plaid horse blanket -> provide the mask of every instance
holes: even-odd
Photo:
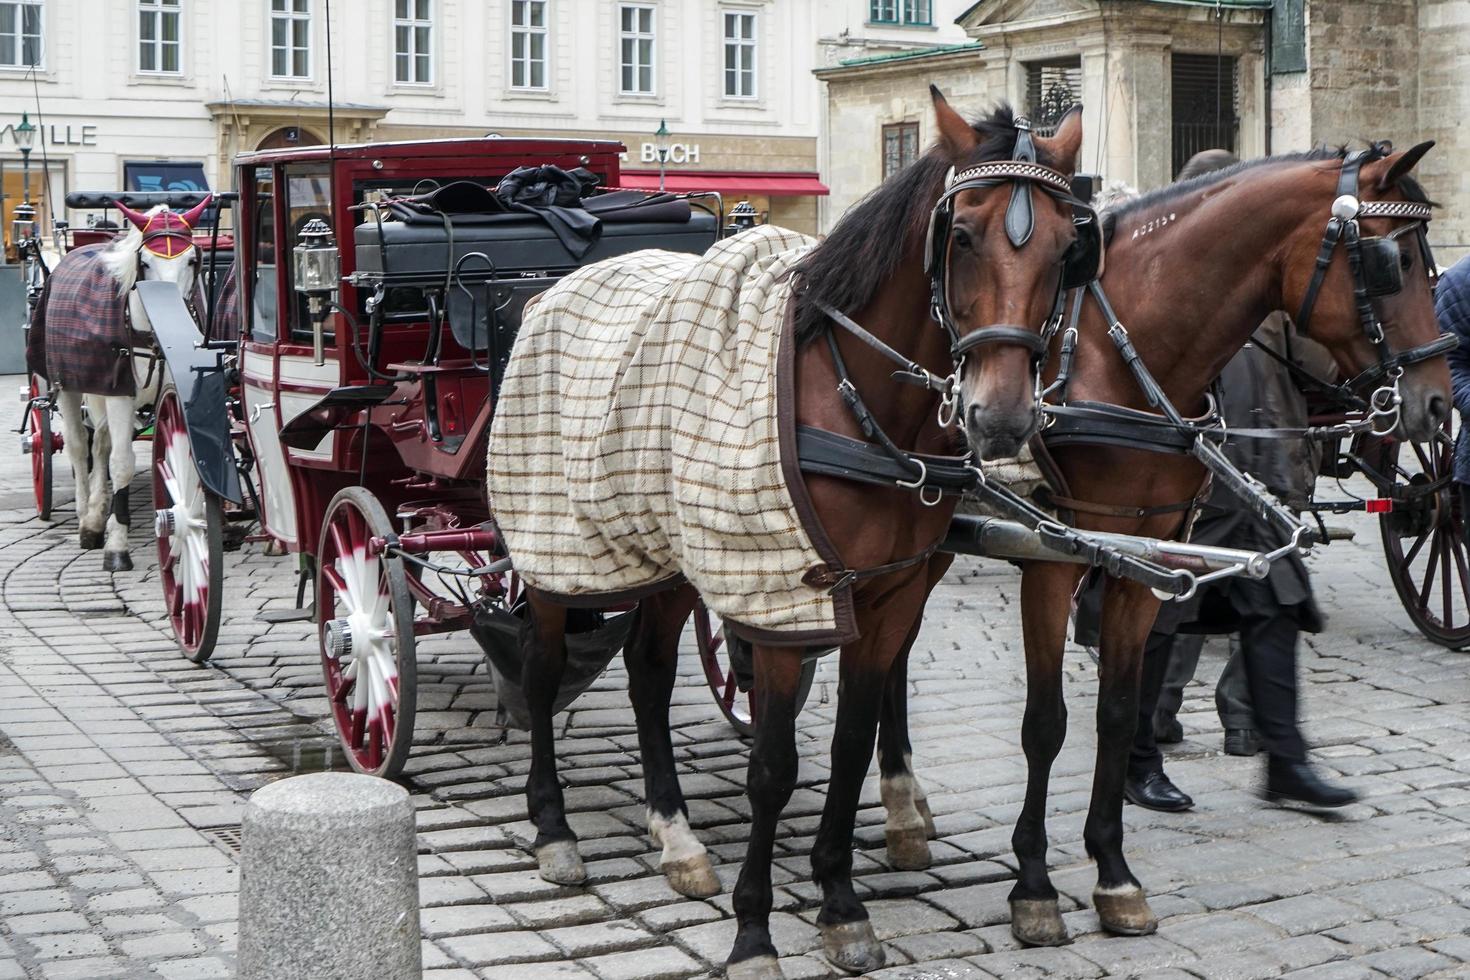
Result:
[[[134,396],[135,390],[130,337],[126,314],[126,298],[118,294],[118,286],[100,257],[107,244],[93,244],[68,252],[49,275],[32,318],[27,341],[27,369],[48,379],[52,386],[89,394]]]
[[[851,636],[850,592],[806,584],[802,579],[824,564],[788,484],[795,462],[793,405],[781,405],[778,360],[790,361],[794,344],[786,324],[791,288],[788,271],[815,242],[795,232],[763,226],[719,242],[701,257],[652,249],[600,262],[566,276],[528,308],[498,395],[487,462],[491,506],[517,570],[531,586],[575,605],[604,605],[632,599],[688,579],[711,609],[751,638],[771,643],[839,642]],[[795,490],[806,511],[804,485]]]

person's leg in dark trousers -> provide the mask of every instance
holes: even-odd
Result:
[[[1177,719],[1178,713],[1182,706],[1184,688],[1194,679],[1205,638],[1204,634],[1176,634],[1170,647],[1157,705],[1153,715],[1153,729],[1156,740],[1161,743],[1172,744],[1182,741],[1182,729]]]
[[[1269,800],[1289,800],[1320,807],[1340,806],[1356,801],[1357,793],[1324,781],[1307,760],[1306,745],[1298,725],[1298,695],[1296,656],[1299,627],[1293,611],[1278,606],[1268,584],[1251,582],[1248,586],[1261,589],[1249,605],[1258,612],[1243,619],[1240,630],[1240,645],[1251,696],[1256,733],[1269,754],[1264,796]]]
[[[1232,634],[1230,638],[1230,656],[1216,686],[1215,697],[1217,711],[1225,732],[1223,748],[1227,755],[1254,756],[1261,748],[1255,733],[1255,720],[1244,656],[1238,635]]]
[[[1145,646],[1140,683],[1138,718],[1124,789],[1125,798],[1138,805],[1168,812],[1184,810],[1192,806],[1193,800],[1174,785],[1163,772],[1163,760],[1154,735],[1153,719],[1174,635],[1152,632]]]

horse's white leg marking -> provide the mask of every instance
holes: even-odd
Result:
[[[89,525],[87,521],[91,498],[91,469],[89,457],[89,441],[87,431],[83,421],[82,396],[77,393],[63,390],[56,395],[61,418],[64,446],[72,467],[75,484],[75,502],[81,530],[91,529],[100,532],[101,524]]]
[[[104,401],[107,425],[111,435],[111,449],[108,459],[113,499],[127,490],[134,474],[136,457],[133,446],[135,403],[132,396],[105,396]],[[110,553],[126,553],[128,549],[128,524],[120,522],[114,514],[108,514],[106,551]]]
[[[669,816],[660,815],[650,808],[647,812],[649,834],[654,843],[662,847],[660,868],[676,891],[689,897],[709,897],[719,893],[721,886],[714,872],[705,847],[694,834],[685,815],[677,811]]]
[[[930,859],[928,841],[933,828],[926,797],[912,772],[911,755],[905,754],[905,772],[880,778],[880,797],[886,811],[885,835],[891,864],[906,870],[919,870],[928,867]]]

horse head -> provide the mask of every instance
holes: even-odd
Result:
[[[166,205],[158,205],[145,213],[134,210],[119,201],[113,204],[130,223],[127,232],[113,243],[106,254],[109,267],[118,281],[120,294],[127,295],[138,278],[176,282],[184,296],[192,294],[200,255],[192,237],[193,230],[213,199],[209,195],[197,205],[183,213],[170,211]]]
[[[1385,143],[1344,156],[1339,166],[1315,166],[1307,172],[1313,211],[1283,245],[1281,277],[1284,308],[1295,317],[1296,328],[1326,346],[1355,390],[1405,437],[1415,441],[1429,439],[1450,414],[1450,378],[1433,302],[1434,268],[1425,233],[1431,204],[1409,172],[1434,144],[1427,141],[1397,154]]]
[[[1014,456],[1040,425],[1039,380],[1051,328],[1056,323],[1064,288],[1093,277],[1100,247],[1083,260],[1081,255],[1097,225],[1074,219],[1093,212],[1072,198],[1070,183],[1083,136],[1080,106],[1068,113],[1050,138],[1032,135],[1028,122],[1005,108],[972,126],[950,107],[936,88],[932,91],[941,150],[955,168],[934,211],[927,247],[936,314],[950,332],[958,365],[963,424],[971,447],[983,460]]]

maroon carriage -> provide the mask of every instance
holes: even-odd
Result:
[[[314,614],[332,717],[354,769],[387,777],[399,772],[411,745],[416,694],[415,638],[470,629],[485,648],[506,720],[519,719],[516,583],[491,519],[485,488],[486,445],[497,385],[526,302],[578,266],[647,247],[702,253],[721,233],[718,201],[618,189],[620,143],[597,141],[486,138],[269,151],[239,157],[237,229],[242,328],[238,351],[237,447],[251,510],[275,547],[300,555],[302,618]],[[554,167],[582,183],[586,196],[573,208],[504,202],[489,189],[521,167]],[[624,616],[587,612],[570,654],[582,667],[563,699],[586,687],[621,645]],[[697,631],[720,707],[737,727],[748,723],[748,709],[720,627],[701,615]],[[217,578],[190,582],[196,613],[217,620]],[[217,523],[219,503],[205,493],[208,524]],[[209,540],[208,560],[217,563],[217,544]]]

